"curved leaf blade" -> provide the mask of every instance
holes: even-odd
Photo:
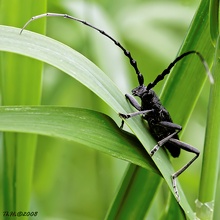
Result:
[[[33,133],[61,138],[79,143],[121,159],[125,160],[157,173],[160,173],[149,156],[135,136],[125,131],[121,130],[109,116],[95,111],[83,109],[63,107],[45,106],[31,107],[27,106],[21,107],[0,107],[0,130],[2,131],[28,133]]]

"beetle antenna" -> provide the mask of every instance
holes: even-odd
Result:
[[[160,75],[158,75],[154,81],[148,84],[147,89],[148,90],[149,90],[155,86],[157,85],[157,83],[164,79],[165,75],[168,75],[175,64],[183,58],[191,54],[196,54],[200,59],[204,67],[209,78],[211,84],[215,83],[212,75],[209,69],[208,65],[206,61],[200,53],[196,51],[189,51],[184,53],[178,57],[171,63],[169,65]]]
[[[94,29],[99,32],[103,35],[105,36],[115,43],[124,53],[126,57],[128,57],[129,60],[131,65],[134,69],[137,75],[139,84],[142,85],[143,85],[144,81],[143,75],[140,72],[137,66],[137,64],[136,60],[134,60],[130,52],[127,50],[117,41],[105,32],[102,30],[88,23],[87,22],[77,18],[71,16],[66,14],[52,13],[44,13],[46,14],[41,14],[33,17],[24,25],[20,32],[20,34],[21,34],[28,24],[33,21],[43,17],[53,17],[51,16],[57,17],[61,17],[66,18],[77,21],[93,29]]]

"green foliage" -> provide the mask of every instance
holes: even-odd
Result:
[[[3,107],[0,108],[0,128],[4,133],[2,178],[4,195],[0,210],[17,211],[38,211],[40,220],[49,217],[71,219],[141,219],[184,219],[184,214],[190,219],[194,219],[194,202],[197,197],[200,180],[201,160],[194,163],[179,179],[183,189],[178,182],[181,199],[180,207],[174,199],[170,176],[174,170],[165,152],[161,150],[151,159],[145,150],[149,151],[156,144],[140,117],[127,120],[126,124],[134,136],[127,132],[121,131],[115,123],[120,124],[118,112],[129,112],[133,111],[124,98],[123,94],[128,92],[138,84],[135,74],[121,51],[106,38],[84,26],[61,18],[47,18],[47,35],[69,45],[87,57],[103,70],[105,74],[86,58],[67,46],[50,38],[26,30],[19,36],[19,28],[0,26],[0,50],[5,51],[1,55],[1,91]],[[67,13],[86,20],[109,33],[126,46],[138,62],[140,68],[145,77],[146,84],[154,79],[174,58],[182,42],[179,53],[194,49],[200,51],[211,66],[214,59],[214,49],[209,36],[209,29],[212,33],[212,42],[217,42],[218,31],[209,26],[209,17],[212,25],[216,24],[216,16],[209,16],[209,1],[202,1],[184,41],[184,36],[189,25],[194,11],[199,6],[189,2],[194,10],[172,1],[127,1],[121,0],[116,2],[48,1],[48,12]],[[205,124],[198,127],[198,123],[205,123],[207,100],[207,95],[210,85],[206,82],[203,94],[199,97],[206,78],[203,67],[194,55],[177,64],[164,87],[161,96],[163,103],[170,112],[175,122],[181,124],[185,129],[184,135],[181,139],[202,150]],[[31,17],[46,11],[46,1],[41,0],[42,4],[33,5],[26,0],[22,0],[14,12],[8,9],[17,1],[1,1],[1,24],[21,27]],[[215,199],[218,168],[208,186],[215,191],[206,193],[204,187],[200,188],[199,201],[205,203]],[[218,127],[214,126],[215,132],[207,133],[207,140],[215,139],[215,160],[219,165],[218,138]],[[42,33],[46,19],[41,19],[30,24],[27,28]],[[183,152],[181,157],[173,163],[175,170],[187,162],[189,153]],[[219,100],[217,76],[214,93],[212,100]],[[43,81],[41,75],[42,63],[33,59],[45,61]],[[15,55],[7,52],[18,53],[35,59]],[[210,115],[218,119],[218,110]],[[159,93],[163,82],[154,89]],[[161,172],[167,184],[162,183]],[[206,164],[206,170],[214,168]],[[133,165],[126,165],[128,160]],[[217,210],[214,216],[219,216]],[[207,177],[204,172],[203,180]],[[114,202],[110,205],[115,195]],[[186,127],[188,120],[190,125]],[[170,187],[170,193],[166,185]],[[79,83],[72,78],[78,79]]]

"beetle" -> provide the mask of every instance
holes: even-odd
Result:
[[[199,157],[200,151],[192,146],[186,143],[179,140],[178,133],[183,129],[180,125],[173,123],[172,119],[169,113],[163,105],[162,105],[160,100],[156,94],[152,89],[159,82],[164,79],[164,76],[170,73],[170,71],[175,64],[183,58],[191,54],[195,54],[199,57],[203,64],[210,78],[210,81],[213,82],[213,79],[207,64],[205,60],[199,52],[195,51],[189,51],[184,53],[175,59],[161,74],[157,76],[155,80],[146,86],[144,84],[144,78],[140,72],[138,76],[139,86],[132,90],[132,96],[128,94],[124,94],[126,98],[134,108],[139,111],[127,114],[119,113],[120,117],[124,119],[124,120],[138,115],[142,115],[142,118],[147,121],[152,135],[159,142],[155,145],[150,152],[151,157],[158,151],[160,147],[164,146],[170,153],[174,158],[179,157],[181,149],[196,154],[191,160],[175,173],[171,175],[172,183],[177,201],[180,202],[180,198],[177,187],[176,182],[177,177],[182,173]],[[141,100],[141,105],[139,104],[133,96],[138,96]],[[124,122],[123,120],[120,128],[123,128]]]
[[[179,157],[181,149],[196,154],[191,160],[175,173],[171,175],[172,183],[175,195],[178,202],[180,201],[180,197],[178,193],[176,182],[177,177],[181,174],[198,158],[200,153],[199,150],[190,145],[179,140],[178,133],[183,129],[180,125],[173,123],[173,122],[169,113],[161,103],[161,101],[153,90],[157,83],[163,80],[165,76],[169,74],[171,70],[178,61],[189,55],[194,54],[198,56],[204,66],[206,72],[209,77],[211,83],[214,82],[207,63],[203,57],[198,51],[192,50],[184,53],[179,56],[172,62],[168,66],[162,73],[158,75],[154,81],[149,83],[146,87],[144,84],[144,78],[138,68],[137,63],[133,58],[130,52],[124,48],[121,44],[112,37],[102,30],[92,25],[87,22],[69,15],[68,14],[50,13],[45,13],[32,17],[24,26],[19,33],[21,34],[28,24],[34,20],[44,17],[61,17],[70,19],[81,23],[99,32],[108,38],[112,41],[123,51],[125,55],[129,60],[132,67],[133,67],[138,79],[139,85],[132,90],[132,96],[128,94],[124,94],[126,98],[130,103],[137,111],[132,113],[119,113],[119,116],[123,119],[120,128],[122,129],[124,124],[124,120],[138,115],[142,115],[142,118],[147,121],[152,135],[155,139],[157,141],[157,145],[154,146],[150,152],[151,157],[158,151],[160,147],[164,146],[170,153],[174,157]],[[141,100],[141,104],[139,104],[133,96],[138,96]]]

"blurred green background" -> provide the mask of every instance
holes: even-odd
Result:
[[[30,210],[37,210],[40,214],[37,219],[80,219],[84,220],[103,219],[117,191],[127,166],[127,162],[108,156],[80,145],[55,138],[38,136],[38,140],[35,161],[31,206]],[[123,0],[101,1],[47,0],[47,12],[66,13],[87,21],[97,27],[104,30],[124,45],[132,54],[137,61],[141,71],[144,75],[146,83],[151,82],[175,57],[181,45],[194,14],[199,4],[199,0]],[[121,89],[125,93],[129,93],[137,84],[137,79],[128,61],[119,48],[102,35],[81,24],[63,18],[47,18],[47,24],[46,31],[47,35],[72,47],[87,57],[103,70]],[[111,111],[103,101],[82,85],[53,67],[44,64],[42,95],[42,105],[51,105],[68,106],[92,109],[108,114],[120,125],[120,120],[116,114]],[[203,147],[209,89],[210,84],[206,83],[192,116],[182,136],[182,140],[196,147],[202,152]],[[192,207],[197,197],[197,191],[199,183],[202,153],[199,158],[179,179]],[[182,152],[180,158],[171,160],[176,170],[189,161],[189,153]],[[158,95],[164,83],[160,83],[154,88]],[[166,193],[167,188],[164,184],[158,197]],[[28,13],[28,8],[24,8],[18,16]],[[152,212],[158,212],[156,205],[152,207]],[[41,24],[38,20],[34,25]]]

